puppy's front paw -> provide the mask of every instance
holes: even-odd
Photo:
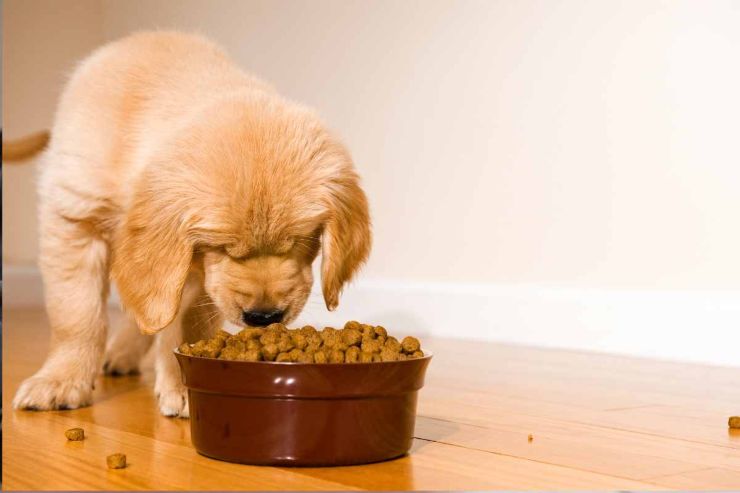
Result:
[[[45,376],[33,376],[23,382],[16,393],[13,402],[13,407],[17,409],[45,410],[60,409],[74,409],[90,405],[92,401],[92,392],[93,388],[92,381],[87,382],[74,379],[68,379]]]
[[[162,415],[169,417],[189,418],[189,410],[187,390],[184,388],[174,388],[161,391],[158,396],[159,404],[159,408]]]

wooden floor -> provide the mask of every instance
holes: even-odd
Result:
[[[151,389],[151,370],[138,377],[101,378],[98,383],[93,407],[72,411],[48,412],[11,411],[10,402],[20,380],[37,369],[45,354],[48,328],[41,311],[6,311],[3,326],[3,489],[257,489],[261,490],[366,489],[400,490],[423,489],[652,489],[740,489],[740,430],[727,430],[727,416],[740,413],[740,370],[639,360],[619,357],[468,342],[426,341],[435,353],[419,403],[415,444],[409,456],[389,462],[363,466],[334,468],[281,468],[253,467],[220,462],[198,455],[190,444],[188,421],[161,417],[156,410]],[[123,451],[131,464],[124,470],[106,470],[105,455]],[[82,426],[89,438],[83,442],[66,442],[64,429]]]

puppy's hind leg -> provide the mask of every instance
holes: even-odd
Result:
[[[89,224],[70,219],[59,213],[44,208],[42,203],[41,216],[41,241],[40,264],[45,286],[46,305],[52,331],[50,351],[41,369],[34,375],[23,382],[16,393],[13,403],[14,407],[40,410],[77,408],[91,404],[94,380],[98,372],[105,341],[107,324],[106,301],[108,290],[108,248],[106,243],[95,235]]]
[[[124,325],[118,329],[108,343],[105,354],[103,370],[106,374],[115,376],[133,374],[138,373],[140,362],[152,345],[154,341],[154,336],[141,334],[136,322],[133,317],[127,315]]]

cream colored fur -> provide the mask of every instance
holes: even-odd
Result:
[[[103,361],[107,327],[106,304],[110,278],[116,283],[131,321],[108,344],[104,367],[108,373],[129,373],[137,370],[139,361],[154,341],[157,396],[162,414],[187,417],[187,400],[172,349],[184,340],[193,341],[213,333],[225,319],[240,325],[243,310],[281,310],[290,322],[303,308],[312,284],[311,263],[322,250],[322,287],[328,309],[336,307],[342,287],[367,258],[370,247],[370,227],[367,202],[347,150],[328,133],[312,111],[281,98],[272,87],[240,71],[217,46],[200,37],[170,32],[138,33],[100,48],[76,68],[61,98],[40,178],[41,265],[52,332],[51,350],[42,368],[20,386],[14,400],[15,407],[40,409],[73,408],[92,403],[93,383]]]

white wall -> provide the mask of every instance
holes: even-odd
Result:
[[[315,106],[348,143],[366,182],[375,219],[376,241],[366,277],[423,280],[547,283],[561,285],[659,288],[740,288],[738,213],[740,209],[740,151],[738,146],[740,103],[740,3],[731,1],[606,1],[305,0],[117,1],[104,1],[105,37],[115,38],[133,30],[158,26],[200,30],[224,44],[242,66],[268,79],[288,96]]]
[[[157,27],[201,31],[223,44],[241,66],[272,82],[287,96],[315,107],[351,148],[370,198],[375,226],[375,244],[370,262],[357,285],[347,294],[337,318],[367,318],[429,334],[480,338],[740,365],[730,349],[740,341],[740,249],[738,226],[740,170],[740,63],[740,3],[732,1],[644,0],[611,1],[335,0],[77,0],[63,3],[77,13],[70,15],[43,8],[26,7],[35,15],[22,21],[49,35],[17,37],[15,50],[34,54],[73,42],[75,47],[57,60],[60,66],[71,67],[70,55],[102,38],[111,40],[135,30]],[[29,190],[17,187],[4,202],[4,262],[27,263],[35,259],[35,231],[29,228]],[[26,96],[20,83],[4,90],[16,103],[14,122],[23,111],[50,115],[50,99]],[[303,317],[308,320],[330,320],[316,299]],[[10,65],[25,84],[36,79],[17,57]],[[45,77],[47,96],[58,89],[58,79]],[[48,121],[38,117],[21,129],[29,131]],[[86,32],[84,42],[65,40]],[[5,192],[13,175],[6,174]]]
[[[57,100],[64,82],[77,61],[102,42],[102,3],[98,0],[3,0],[3,66],[2,81],[3,139],[13,139],[37,131],[50,128]],[[38,248],[36,212],[36,163],[31,161],[22,165],[8,164],[3,166],[3,263],[13,265],[35,265]]]

